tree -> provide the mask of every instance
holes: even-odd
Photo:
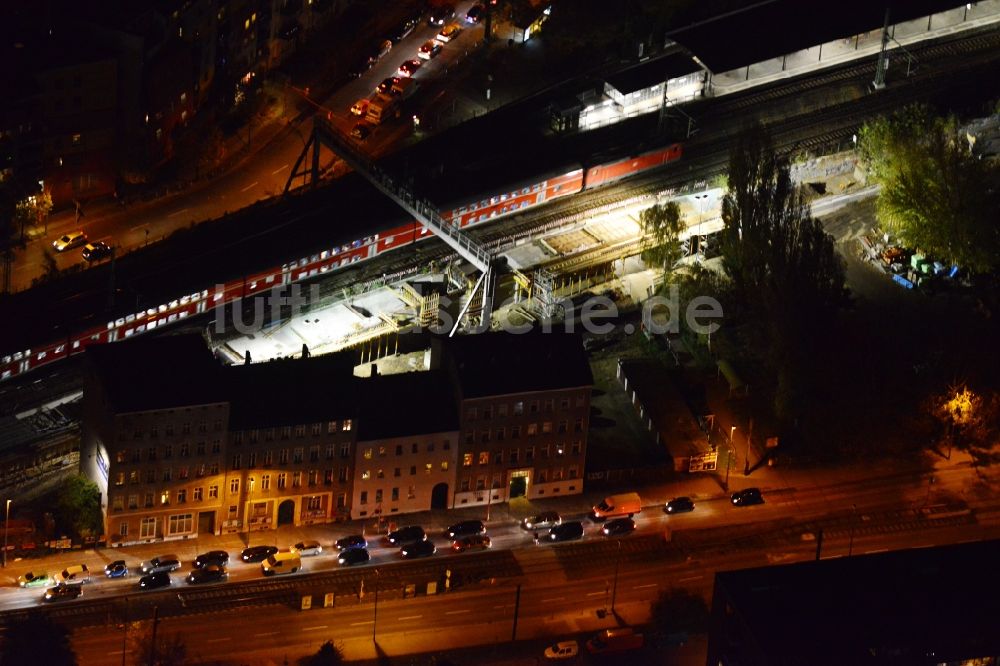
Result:
[[[766,131],[757,126],[741,135],[731,156],[728,173],[729,188],[723,202],[722,260],[736,312],[727,311],[738,323],[746,344],[776,383],[775,410],[777,416],[786,422],[796,418],[807,393],[809,376],[808,367],[815,351],[813,345],[829,325],[837,309],[847,302],[844,263],[836,252],[833,240],[810,214],[801,192],[790,179],[788,161],[776,153]]]
[[[103,528],[103,516],[101,508],[101,495],[98,486],[80,474],[69,478],[60,488],[57,494],[53,508],[56,522],[60,529],[69,531],[76,537],[88,536],[100,534]]]
[[[37,227],[47,223],[48,217],[53,207],[53,203],[50,193],[44,190],[34,194],[30,195],[16,203],[15,217],[20,227],[22,239],[25,226],[30,225]]]
[[[875,208],[879,222],[887,229],[896,233],[908,244],[929,254],[983,274],[1000,268],[1000,226],[996,221],[996,212],[1000,207],[1000,169],[991,161],[977,159],[971,152],[968,142],[959,130],[957,119],[937,117],[925,106],[910,106],[889,117],[881,117],[866,124],[859,133],[859,153],[872,181],[881,187]]]
[[[46,614],[36,613],[26,617],[12,620],[7,624],[0,652],[0,663],[12,666],[26,666],[40,664],[55,666],[76,666],[77,659],[70,643],[68,631],[61,625],[56,623]]]
[[[147,666],[151,664],[155,666],[183,666],[187,661],[187,648],[180,635],[174,633],[166,634],[162,632],[157,633],[155,653],[152,649],[152,622],[133,622],[128,629],[128,637],[129,647],[135,666]]]
[[[345,663],[346,664],[341,648],[328,639],[315,654],[307,657],[303,657],[300,661],[301,666],[340,666]]]
[[[644,247],[642,257],[648,263],[663,268],[664,272],[669,272],[681,257],[682,253],[680,234],[684,229],[684,225],[681,219],[679,205],[672,201],[662,205],[655,205],[642,211],[639,216],[639,220],[645,235]]]
[[[1000,396],[994,392],[984,395],[979,394],[963,384],[949,387],[943,394],[932,396],[927,405],[927,410],[936,420],[941,428],[941,440],[947,443],[949,454],[953,447],[959,450],[970,452],[977,462],[989,462],[991,458],[988,454],[1000,435]]]

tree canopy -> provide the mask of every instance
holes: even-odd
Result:
[[[642,257],[648,263],[669,271],[682,256],[682,251],[680,235],[684,228],[680,215],[679,205],[672,201],[665,204],[653,206],[640,212],[639,220],[646,239]]]
[[[859,133],[859,152],[873,182],[880,186],[876,210],[879,221],[887,230],[897,233],[907,244],[924,252],[978,272],[989,272],[1000,268],[1000,171],[993,162],[978,159],[972,154],[968,139],[960,133],[956,119],[935,116],[927,107],[918,105],[905,108],[888,117],[883,116],[866,124]]]
[[[71,646],[68,631],[61,625],[56,623],[47,615],[38,613],[10,621],[6,626],[0,652],[0,663],[13,666],[41,664],[48,666],[76,666],[77,658]]]
[[[72,532],[76,537],[100,534],[103,528],[103,516],[101,508],[101,495],[98,487],[84,476],[76,475],[71,477],[59,488],[54,504],[53,511],[58,527],[62,530]]]
[[[342,651],[339,646],[328,640],[320,648],[315,654],[301,658],[299,662],[301,666],[340,666],[345,663]]]

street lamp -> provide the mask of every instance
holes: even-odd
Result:
[[[374,571],[376,575],[375,582],[374,600],[373,621],[372,639],[373,643],[376,643],[377,612],[379,580],[380,573],[377,567]]]
[[[698,195],[694,195],[694,198],[698,201],[699,217],[696,233],[697,242],[699,251],[701,250],[701,245],[700,241],[701,235],[701,229],[703,221],[704,210],[704,206],[709,196],[708,192]]]
[[[9,522],[11,499],[6,499],[6,506],[4,530],[4,543],[2,559],[2,565],[5,569],[7,562],[7,550],[8,542]]]
[[[748,431],[747,440],[747,445],[745,461],[744,475],[747,476],[750,474],[750,467],[749,460],[751,441],[751,437]]]

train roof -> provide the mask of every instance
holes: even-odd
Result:
[[[222,368],[200,335],[185,334],[151,338],[142,336],[117,343],[92,345],[86,348],[86,357],[104,390],[105,395],[114,412],[120,414],[227,402],[227,392],[223,389],[220,372]]]
[[[373,376],[359,381],[362,394],[358,436],[358,441],[369,441],[399,437],[458,431],[458,415],[455,400],[455,391],[446,373],[440,370]]]
[[[890,10],[890,23],[898,23],[964,5],[954,0],[884,0],[878,3],[867,0],[842,0],[834,4],[797,0],[769,0],[671,31],[668,37],[687,48],[715,74],[724,72],[835,40],[874,30],[880,30],[884,23],[886,8]]]

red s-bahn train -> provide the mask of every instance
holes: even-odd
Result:
[[[206,312],[212,308],[269,290],[278,285],[286,285],[366,260],[431,236],[431,231],[415,223],[407,223],[345,245],[330,248],[224,284],[181,295],[165,303],[122,316],[99,327],[73,334],[62,340],[50,341],[33,348],[3,354],[0,358],[0,382],[30,370],[80,352],[89,344],[114,342]],[[636,155],[590,166],[571,164],[552,174],[537,175],[506,191],[496,192],[480,199],[450,204],[440,213],[445,220],[457,220],[461,227],[475,225],[587,190],[597,188],[677,160],[681,157],[682,145],[676,143]]]

